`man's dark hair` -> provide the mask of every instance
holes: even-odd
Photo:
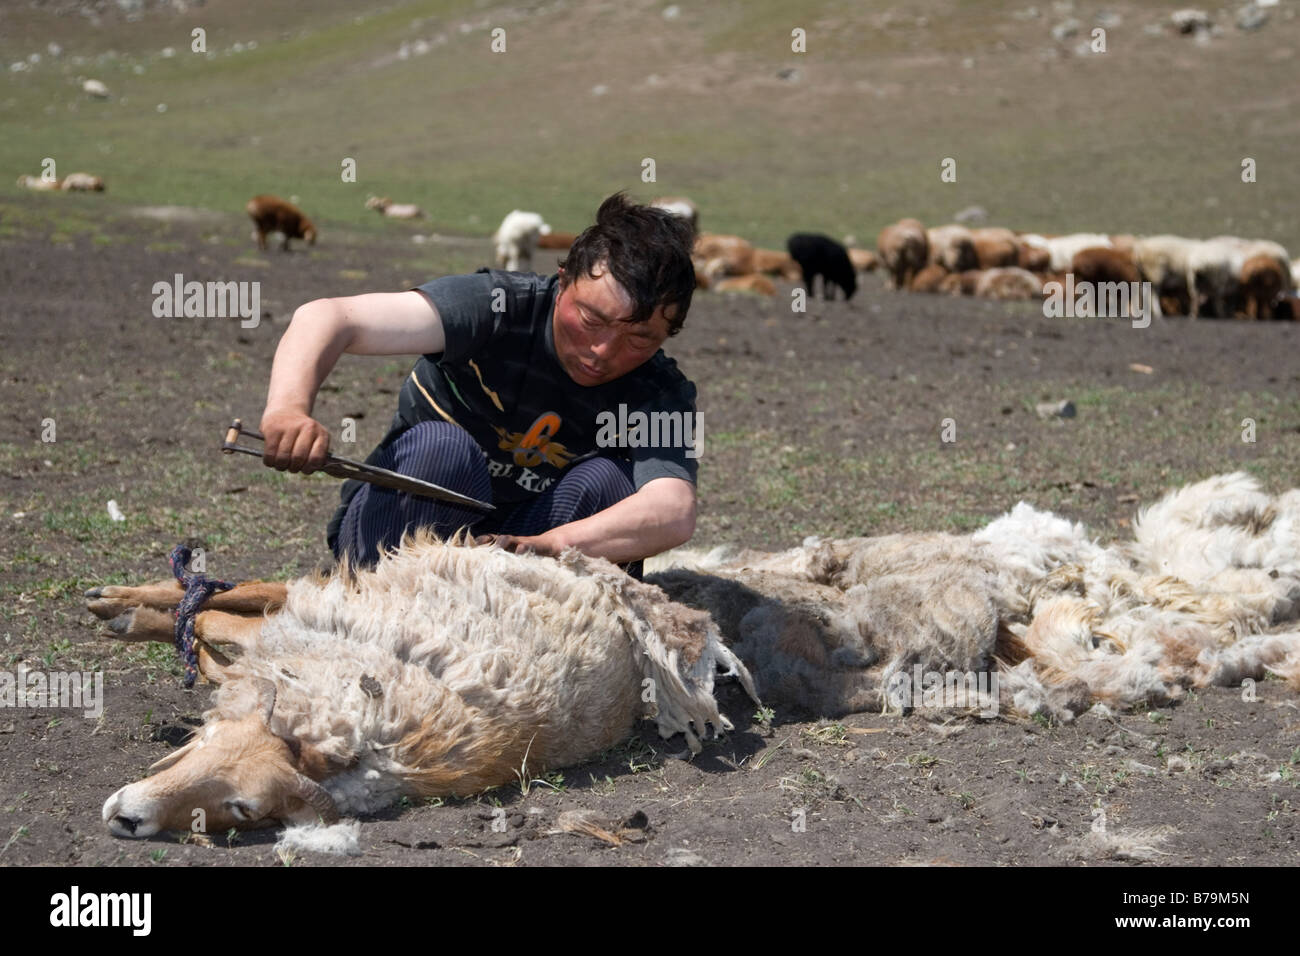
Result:
[[[627,322],[646,322],[660,306],[668,320],[670,336],[679,332],[685,320],[696,284],[691,256],[695,233],[690,221],[660,208],[635,203],[621,191],[605,199],[597,212],[596,223],[577,237],[560,266],[564,269],[563,280],[567,283],[580,276],[593,277],[594,268],[604,265],[635,303],[635,310]]]

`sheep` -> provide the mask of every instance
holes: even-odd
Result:
[[[1142,279],[1151,283],[1161,306],[1161,311],[1167,315],[1185,315],[1191,313],[1190,291],[1187,283],[1188,261],[1199,240],[1166,234],[1135,238],[1133,245],[1133,257]]]
[[[1291,279],[1286,259],[1265,252],[1251,255],[1244,259],[1237,275],[1245,316],[1251,319],[1266,319],[1271,317],[1275,300],[1291,290]]]
[[[537,248],[552,250],[566,250],[570,248],[577,237],[575,233],[551,231],[538,237]]]
[[[1272,317],[1275,319],[1296,321],[1300,319],[1300,296],[1295,292],[1281,294],[1272,304]]]
[[[707,611],[752,675],[757,693],[770,704],[829,718],[884,705],[898,711],[893,690],[913,672],[941,671],[941,686],[948,675],[996,672],[1001,681],[993,696],[1011,711],[1069,721],[1099,701],[1116,708],[1177,699],[1190,687],[1236,684],[1274,672],[1300,690],[1300,488],[1275,497],[1264,494],[1253,477],[1239,472],[1188,485],[1138,513],[1131,542],[1101,546],[1081,526],[1022,502],[975,534],[899,534],[873,538],[812,539],[785,552],[670,553],[647,562],[647,578],[678,602]]]
[[[1031,245],[1023,241],[1021,237],[1017,237],[1016,244],[1017,260],[1015,264],[1019,267],[1035,273],[1044,273],[1051,270],[1051,255],[1047,249]]]
[[[755,273],[754,274],[725,278],[713,283],[712,289],[717,292],[746,292],[769,296],[775,296],[776,288],[770,278],[763,274]]]
[[[19,176],[17,180],[17,185],[21,188],[37,191],[55,191],[60,189],[60,180],[56,179],[45,179],[41,177],[28,175],[24,174]]]
[[[697,205],[687,197],[661,197],[652,201],[650,205],[665,210],[690,222],[692,229],[698,232],[699,215]]]
[[[551,228],[539,214],[515,209],[506,215],[493,237],[497,267],[511,272],[531,270],[532,255],[540,237],[551,233]]]
[[[712,695],[719,665],[753,692],[747,669],[722,643],[709,616],[668,602],[661,589],[632,579],[610,563],[569,550],[557,560],[435,538],[418,531],[372,569],[276,584],[249,581],[212,597],[194,619],[199,671],[219,688],[195,738],[153,765],[154,775],[119,789],[103,803],[102,820],[114,836],[140,838],[171,829],[189,830],[195,808],[203,810],[208,831],[286,824],[335,823],[341,815],[369,813],[405,797],[466,796],[533,774],[586,760],[626,738],[639,716],[653,715],[664,738],[682,732],[691,751],[699,752],[701,734],[732,729]],[[91,610],[125,640],[171,641],[173,610],[184,592],[174,581],[152,586],[96,588],[87,593]]]
[[[101,80],[90,78],[92,79],[85,79],[82,85],[83,91],[94,98],[104,99],[110,97],[110,92],[107,86]]]
[[[881,264],[877,254],[869,250],[849,247],[847,252],[854,269],[860,272],[872,272]]]
[[[1042,298],[1043,280],[1026,270],[1011,266],[984,270],[978,274],[973,294],[977,297],[1004,300],[1028,300]]]
[[[985,269],[1020,266],[1020,246],[1012,230],[1000,228],[983,228],[971,230],[971,236],[975,251],[978,268]]]
[[[928,265],[917,273],[913,278],[909,287],[909,291],[921,293],[937,293],[941,291],[941,285],[950,274],[941,265]]]
[[[1081,250],[1074,255],[1070,264],[1070,270],[1075,276],[1076,282],[1088,282],[1092,283],[1113,282],[1136,283],[1140,282],[1140,277],[1137,267],[1129,256],[1114,248],[1090,247]]]
[[[246,211],[256,225],[255,235],[259,249],[267,250],[267,233],[279,232],[283,235],[282,251],[289,252],[289,241],[294,238],[300,238],[315,246],[317,233],[313,224],[297,206],[275,196],[263,194],[256,196],[247,203]]]
[[[424,212],[415,204],[397,204],[387,197],[378,197],[370,196],[366,202],[366,208],[377,210],[385,217],[399,219],[415,219],[424,217]]]
[[[1023,242],[1047,250],[1050,256],[1049,269],[1054,272],[1069,272],[1074,255],[1086,248],[1112,248],[1113,244],[1109,236],[1102,234],[1077,233],[1065,235],[1048,237],[1026,233],[1020,237]]]
[[[927,264],[938,264],[955,273],[978,268],[979,262],[971,231],[964,226],[954,225],[945,225],[927,230],[928,250]]]
[[[747,275],[755,271],[755,249],[749,241],[734,235],[702,233],[695,238],[692,256],[703,263],[703,269],[697,268],[697,273],[705,273],[711,280],[721,276]]]
[[[101,177],[82,172],[73,172],[63,178],[58,187],[64,191],[92,191],[101,192],[105,190],[105,184]]]
[[[788,253],[775,250],[755,248],[753,252],[753,265],[754,271],[762,274],[779,276],[787,281],[798,282],[801,278],[801,271],[798,265]]]
[[[980,270],[971,269],[958,273],[950,273],[939,282],[937,289],[939,293],[953,296],[968,295],[974,295],[984,273]]]
[[[786,245],[791,257],[798,263],[802,274],[802,281],[809,294],[813,294],[813,281],[818,276],[822,277],[823,299],[832,299],[831,285],[838,286],[844,293],[845,300],[851,300],[857,288],[856,272],[843,245],[830,237],[821,234],[797,233],[788,237]]]
[[[878,255],[888,273],[887,286],[894,289],[907,289],[915,275],[928,264],[929,248],[926,230],[920,222],[914,219],[903,219],[882,229],[877,238]]]

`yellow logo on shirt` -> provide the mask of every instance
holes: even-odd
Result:
[[[499,446],[501,450],[513,452],[514,464],[531,467],[544,462],[561,469],[568,465],[574,456],[564,445],[551,439],[560,429],[562,422],[560,416],[553,412],[547,412],[537,417],[526,433],[507,432],[503,427],[493,426],[500,438]]]

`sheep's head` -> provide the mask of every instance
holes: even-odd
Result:
[[[314,246],[316,242],[316,238],[317,234],[314,225],[308,220],[304,220],[302,224],[303,237],[309,244]]]
[[[196,819],[202,819],[204,832],[220,832],[233,828],[253,828],[281,823],[337,822],[339,812],[325,789],[297,770],[293,747],[268,729],[275,700],[275,686],[269,681],[257,678],[231,684],[222,690],[226,694],[243,682],[255,704],[246,716],[209,722],[192,741],[153,765],[154,775],[116,791],[105,803],[101,814],[111,833],[120,837],[147,837],[164,830],[191,830]]]

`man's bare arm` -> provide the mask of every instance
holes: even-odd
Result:
[[[342,298],[316,300],[299,307],[276,350],[261,431],[265,437],[264,462],[283,471],[311,473],[323,464],[329,447],[329,432],[310,417],[318,389],[343,353],[379,355],[442,353],[446,338],[438,312],[425,296],[416,291],[398,293],[374,293]]]
[[[691,482],[678,478],[664,477],[649,482],[634,494],[590,517],[557,527],[540,535],[508,538],[506,544],[515,548],[530,548],[539,553],[554,555],[569,547],[574,547],[586,554],[619,563],[639,560],[685,543],[693,535],[696,515],[695,487]]]

